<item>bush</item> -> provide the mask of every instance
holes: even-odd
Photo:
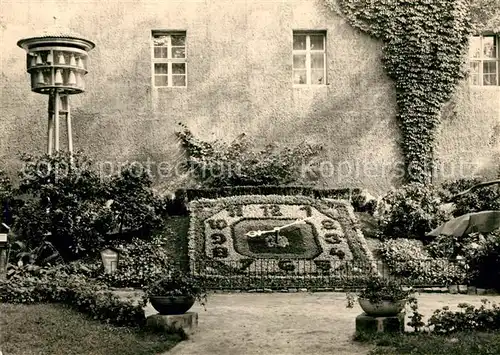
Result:
[[[412,183],[401,188],[390,192],[382,200],[385,209],[379,213],[381,231],[384,236],[390,238],[400,237],[423,240],[427,239],[424,235],[451,217],[448,213],[441,209],[441,201],[439,191],[434,187],[416,183]]]
[[[187,159],[185,167],[199,185],[203,187],[246,186],[275,185],[285,185],[314,179],[316,175],[310,176],[303,174],[302,167],[307,163],[311,163],[312,158],[319,154],[321,147],[303,143],[293,148],[278,149],[276,145],[270,145],[257,152],[250,141],[243,134],[236,140],[229,144],[220,141],[206,142],[198,139],[182,124],[182,130],[177,135],[186,153]],[[311,173],[315,165],[308,164]]]
[[[166,207],[162,200],[154,195],[152,188],[152,180],[149,171],[129,165],[122,168],[117,175],[113,176],[106,186],[107,197],[111,202],[110,207],[113,217],[113,228],[121,233],[128,230],[132,230],[141,235],[146,236],[150,236],[153,231],[160,229],[163,225],[163,220],[166,214]]]
[[[382,242],[380,248],[380,252],[392,275],[399,277],[405,278],[407,282],[426,285],[445,285],[462,283],[466,276],[467,265],[463,264],[459,264],[451,260],[444,258],[432,258],[419,241],[406,239],[395,239]]]
[[[142,303],[136,304],[130,301],[125,301],[107,290],[104,285],[94,283],[81,275],[72,275],[67,273],[62,266],[50,268],[41,268],[32,265],[24,268],[15,269],[14,272],[10,272],[8,280],[0,281],[0,302],[29,304],[43,302],[54,302],[66,304],[96,319],[117,325],[135,327],[143,325],[145,321],[145,317]]]
[[[166,248],[166,241],[160,236],[147,241],[135,237],[130,243],[113,245],[119,252],[119,263],[118,268],[114,273],[110,274],[101,273],[99,279],[108,285],[114,287],[131,287],[142,288],[168,271],[168,264],[169,260]]]
[[[488,210],[500,210],[500,189],[497,184],[475,190],[460,197],[455,200],[455,209],[452,214],[455,216],[459,216],[467,213]],[[442,183],[442,197],[447,199],[461,192],[466,190],[479,183],[483,182],[483,179],[473,178],[465,178]]]
[[[481,247],[470,257],[468,261],[471,272],[469,276],[470,280],[470,283],[478,287],[489,289],[495,289],[500,291],[500,231],[483,236],[479,235],[482,239]]]
[[[23,156],[25,167],[20,173],[20,179],[19,192],[25,195],[27,200],[16,218],[14,229],[17,235],[31,247],[35,247],[47,240],[58,250],[65,260],[73,260],[97,251],[110,227],[110,216],[109,211],[105,206],[105,196],[103,186],[90,161],[78,153],[73,155],[73,162],[67,153],[57,153],[51,156],[45,155],[37,158],[27,155]]]

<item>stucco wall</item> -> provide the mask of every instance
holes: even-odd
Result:
[[[19,165],[18,152],[42,152],[45,148],[47,98],[30,91],[24,51],[15,46],[17,40],[34,34],[57,21],[96,43],[96,47],[90,54],[90,72],[86,77],[88,92],[72,97],[74,146],[100,161],[135,161],[174,162],[181,156],[173,134],[180,121],[204,139],[222,138],[229,140],[244,132],[261,144],[271,141],[294,145],[302,140],[324,144],[324,175],[318,185],[333,187],[365,187],[379,194],[396,183],[400,161],[393,86],[386,76],[380,62],[380,44],[355,30],[324,6],[322,0],[234,0],[180,1],[140,0],[132,2],[104,1],[28,1],[4,0],[1,4],[2,55],[0,157],[3,165],[12,170]],[[484,100],[482,92],[465,92],[458,97],[456,106],[464,110],[455,121],[444,122],[439,155],[454,163],[461,158],[460,147],[473,161],[492,152],[484,147],[483,132],[490,135],[500,116],[500,103],[494,104],[494,91],[490,90]],[[152,88],[150,39],[152,29],[187,31],[188,88]],[[294,88],[291,81],[292,61],[292,31],[298,29],[327,30],[328,86],[314,88]],[[473,121],[473,130],[462,128]],[[476,102],[489,102],[478,109]],[[169,181],[162,180],[161,185],[168,188]]]

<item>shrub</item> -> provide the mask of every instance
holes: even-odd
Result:
[[[478,287],[500,290],[500,232],[495,232],[484,236],[480,248],[470,257],[468,261],[470,269],[470,283]]]
[[[60,252],[64,259],[69,260],[84,256],[97,250],[110,226],[110,217],[109,212],[105,206],[105,196],[102,184],[90,161],[79,154],[73,154],[73,161],[67,153],[57,153],[51,156],[45,155],[38,157],[26,155],[22,157],[26,167],[20,172],[20,179],[19,192],[27,197],[27,201],[19,211],[14,227],[15,233],[31,247],[35,247],[46,241],[51,243]]]
[[[500,188],[496,185],[495,185],[477,189],[458,198],[454,201],[455,207],[453,214],[455,216],[459,216],[467,213],[488,210],[500,210]],[[461,192],[466,190],[479,183],[483,182],[483,180],[478,178],[465,178],[442,183],[442,197],[447,199]]]
[[[10,271],[8,280],[0,280],[0,302],[29,304],[43,302],[54,302],[66,304],[96,319],[117,325],[136,327],[144,324],[145,318],[143,308],[144,304],[140,302],[136,304],[130,301],[123,300],[107,290],[104,285],[92,282],[82,275],[72,275],[67,273],[62,266],[50,268],[43,268],[32,265]]]
[[[425,234],[450,218],[449,214],[440,208],[441,204],[441,200],[438,191],[435,187],[417,183],[413,183],[391,192],[382,199],[382,204],[386,206],[384,210],[379,213],[381,230],[384,236],[390,238],[400,237],[425,240]]]
[[[186,153],[187,159],[185,167],[197,183],[203,187],[244,186],[275,185],[286,185],[315,178],[314,173],[312,177],[303,175],[302,166],[307,163],[311,173],[315,165],[311,163],[312,158],[318,155],[321,147],[303,143],[295,147],[279,149],[276,145],[269,145],[261,150],[255,150],[252,143],[243,135],[229,144],[221,141],[207,142],[197,139],[185,126],[181,125],[182,129],[177,135]]]
[[[380,248],[380,252],[392,275],[405,278],[407,282],[416,284],[433,285],[444,285],[462,283],[466,276],[467,267],[465,263],[461,264],[457,263],[445,258],[432,258],[419,241],[406,239],[395,239],[382,242]]]
[[[149,173],[146,169],[138,168],[131,165],[127,165],[116,175],[112,177],[106,186],[107,197],[111,202],[110,207],[113,217],[113,228],[121,233],[128,230],[137,231],[139,235],[148,236],[154,231],[163,226],[163,218],[166,214],[166,209],[165,204],[160,198],[155,196],[152,189],[152,179]]]
[[[166,248],[166,242],[161,236],[157,236],[148,241],[137,238],[132,239],[130,243],[117,244],[113,245],[119,252],[119,264],[118,268],[114,273],[110,274],[101,273],[99,279],[106,283],[107,285],[115,287],[136,287],[141,288],[160,276],[167,272],[169,260]]]
[[[457,306],[461,309],[457,311],[451,311],[447,306],[434,311],[433,315],[429,318],[428,325],[433,328],[432,330],[437,333],[446,334],[464,331],[480,331],[484,332],[491,331],[496,331],[500,330],[500,307],[493,303],[492,305],[488,300],[484,299],[480,307],[476,308],[475,306],[466,303],[462,303]]]

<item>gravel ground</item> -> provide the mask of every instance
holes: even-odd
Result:
[[[363,355],[368,354],[370,347],[355,343],[351,339],[355,329],[355,317],[362,312],[358,305],[349,310],[345,306],[345,293],[235,293],[233,294],[215,294],[210,297],[206,310],[196,305],[191,310],[199,313],[199,329],[189,340],[179,343],[165,355],[255,355],[259,354],[290,355],[298,354],[305,355]],[[418,298],[421,312],[428,317],[436,309],[446,305],[454,309],[458,303],[466,302],[479,305],[483,296],[440,294],[419,294]],[[486,298],[500,303],[500,297],[489,296]],[[156,313],[149,305],[146,310],[147,315]]]

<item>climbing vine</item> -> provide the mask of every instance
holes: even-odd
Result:
[[[397,116],[401,131],[401,147],[405,162],[407,182],[420,182],[425,183],[430,182],[433,164],[436,133],[442,107],[451,97],[457,84],[466,76],[465,55],[468,48],[468,40],[472,30],[470,14],[469,0],[336,0],[326,0],[328,4],[347,19],[351,25],[383,41],[383,65],[390,78],[395,82],[398,111]]]

